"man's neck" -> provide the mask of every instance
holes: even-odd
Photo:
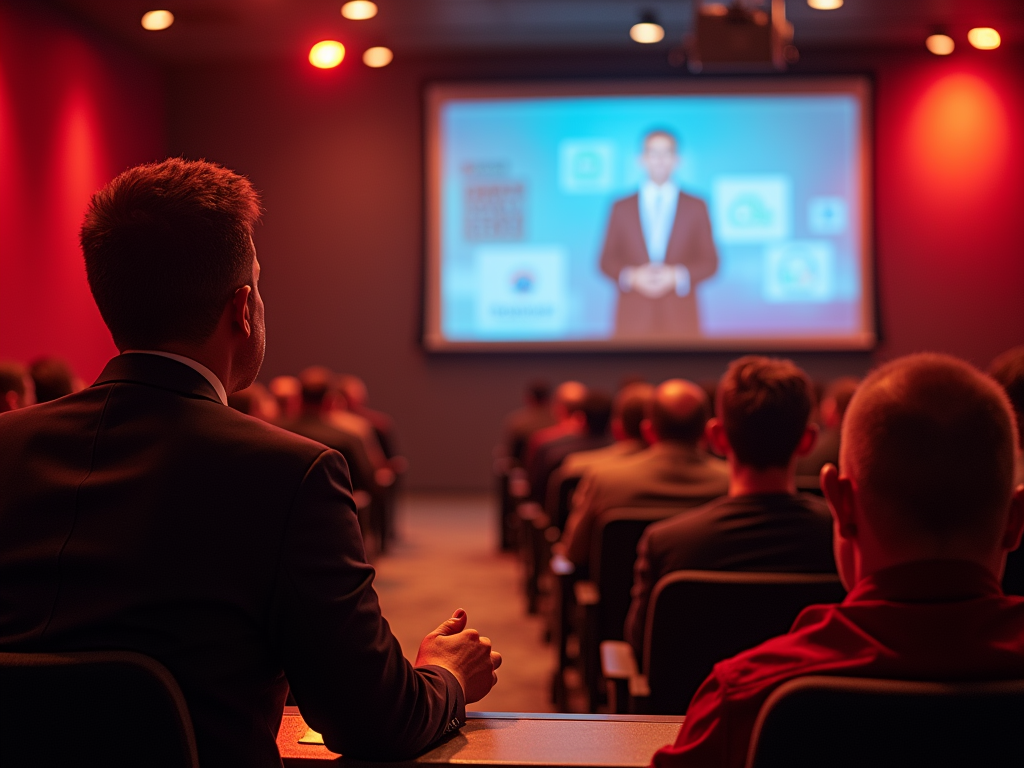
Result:
[[[157,351],[174,354],[189,358],[201,364],[211,371],[221,382],[228,393],[233,392],[232,367],[230,352],[215,344],[198,345],[177,343],[173,342],[152,347],[152,351]]]
[[[757,494],[796,494],[795,474],[791,468],[770,468],[762,470],[740,464],[731,456],[730,465],[730,481],[729,496],[734,497]]]

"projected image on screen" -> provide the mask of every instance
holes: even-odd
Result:
[[[867,348],[874,342],[866,215],[865,85],[859,80],[791,82],[733,82],[688,93],[572,93],[572,87],[550,87],[531,95],[529,88],[437,87],[430,93],[430,191],[426,343],[433,349],[548,345],[615,348],[737,348],[746,347]]]

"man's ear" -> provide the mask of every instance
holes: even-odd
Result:
[[[1024,533],[1024,485],[1019,485],[1015,489],[1011,498],[1009,513],[1001,547],[1007,551],[1014,551],[1020,546],[1022,537]]]
[[[705,437],[709,447],[713,453],[719,456],[727,456],[731,449],[725,429],[724,425],[720,419],[716,417],[712,417],[707,423],[705,427]]]
[[[812,423],[807,426],[800,440],[794,453],[798,457],[802,457],[808,455],[812,450],[817,442],[819,434],[819,427]]]
[[[12,411],[18,409],[20,399],[16,391],[11,390],[4,393],[3,397],[0,401],[0,412],[5,411]]]
[[[251,318],[248,301],[250,295],[252,291],[252,287],[248,285],[244,285],[237,289],[232,298],[231,307],[233,324],[247,337],[252,333]]]
[[[651,419],[643,419],[640,426],[641,434],[644,440],[648,445],[652,445],[658,442],[658,437],[655,431]]]
[[[857,539],[858,528],[855,511],[854,489],[851,481],[847,478],[841,478],[837,468],[834,464],[828,463],[822,469],[820,475],[820,485],[836,525],[836,530],[846,539]]]

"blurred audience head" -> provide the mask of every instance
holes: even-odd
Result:
[[[813,384],[807,375],[791,361],[760,356],[746,356],[732,362],[717,387],[717,418],[710,422],[708,430],[709,441],[713,447],[739,464],[758,470],[789,468],[794,465],[796,456],[806,454],[813,446],[817,430],[808,426],[813,406]]]
[[[643,440],[641,425],[653,402],[655,388],[651,385],[641,381],[627,384],[620,389],[614,400],[612,412],[612,435],[617,440]]]
[[[586,430],[589,435],[596,437],[601,437],[607,433],[612,413],[612,399],[604,392],[591,390],[584,399],[582,407],[582,413],[585,419]]]
[[[829,383],[825,388],[822,394],[819,409],[821,426],[824,428],[837,430],[841,428],[844,417],[850,402],[856,390],[860,383],[859,379],[852,377],[841,377]]]
[[[645,440],[650,443],[665,442],[673,442],[695,447],[703,435],[706,423],[710,415],[710,405],[707,395],[701,387],[690,381],[679,379],[670,379],[660,384],[655,390],[650,406],[649,414],[641,426]]]
[[[577,381],[567,381],[559,385],[555,390],[553,398],[553,405],[556,417],[561,421],[569,419],[576,413],[581,410],[588,391],[586,386]]]
[[[550,385],[547,381],[539,380],[534,380],[527,385],[525,392],[525,400],[528,405],[535,407],[543,407],[549,405],[551,398],[551,389]]]
[[[0,361],[0,412],[15,410],[35,403],[34,384],[25,367],[18,363],[11,361]]]
[[[961,559],[978,561],[1001,573],[1005,552],[1018,544],[1024,507],[1013,493],[1015,431],[1013,414],[1005,393],[994,381],[965,362],[944,355],[918,354],[892,361],[870,374],[855,392],[844,421],[840,459],[841,474],[829,465],[822,472],[823,486],[837,523],[837,561],[846,581],[853,570],[869,574],[875,566],[924,559]]]
[[[355,412],[366,407],[368,403],[368,390],[364,381],[357,376],[350,374],[343,374],[337,378],[337,385],[341,393],[344,397],[349,408]]]
[[[1018,446],[1024,451],[1024,346],[1019,346],[999,355],[992,363],[989,369],[989,375],[1002,386],[1008,397],[1015,414],[1018,433]]]
[[[298,376],[301,387],[301,400],[303,410],[317,412],[329,407],[328,397],[332,389],[334,376],[330,370],[322,366],[310,366],[302,371]]]
[[[278,419],[280,412],[277,401],[263,385],[257,382],[228,396],[228,403],[230,407],[243,413],[268,422],[273,422]]]
[[[296,376],[282,375],[272,379],[267,387],[277,402],[280,418],[288,420],[296,418],[301,410],[302,396],[302,384]]]
[[[36,402],[42,403],[54,400],[73,393],[79,389],[78,383],[69,363],[61,358],[53,357],[45,357],[33,361],[28,369],[34,384]]]
[[[208,162],[173,158],[157,163],[138,166],[125,171],[93,196],[80,232],[88,282],[102,316],[120,351],[159,349],[167,344],[199,346],[208,341],[222,324],[227,312],[249,310],[250,332],[239,339],[233,366],[243,387],[252,382],[262,362],[264,347],[263,311],[256,284],[257,268],[251,234],[260,214],[259,196],[248,180],[227,169]],[[246,285],[252,290],[238,293]]]

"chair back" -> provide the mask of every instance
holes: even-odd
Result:
[[[836,768],[871,766],[927,766],[931,768],[1020,766],[1024,759],[1024,680],[981,684],[912,682],[858,678],[810,676],[791,680],[776,689],[762,706],[751,739],[747,762],[748,768],[807,768],[827,765]]]
[[[114,768],[144,765],[154,768],[198,768],[198,757],[189,711],[176,681],[160,663],[139,653],[118,652],[34,653],[0,653],[0,765],[78,766],[97,765]]]
[[[716,663],[788,631],[801,611],[811,604],[840,602],[845,596],[845,591],[836,575],[707,571],[676,571],[662,577],[653,590],[647,615],[642,670],[647,676],[650,689],[649,712],[661,714],[684,714],[691,698]]]
[[[580,475],[564,477],[559,484],[557,492],[557,503],[552,515],[552,524],[561,531],[565,529],[566,522],[571,511],[572,501],[574,495],[582,479]]]

